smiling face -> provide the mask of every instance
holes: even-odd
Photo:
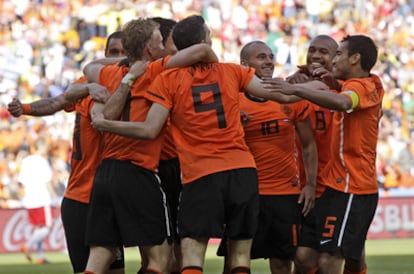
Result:
[[[255,68],[256,74],[259,78],[270,78],[273,76],[274,68],[274,55],[272,51],[266,44],[262,43],[253,43],[248,50],[248,54],[245,58],[241,59],[241,64],[247,66]]]
[[[335,55],[337,47],[336,42],[332,38],[326,37],[317,37],[313,39],[309,46],[306,59],[309,70],[312,72],[313,68],[319,67],[323,67],[330,71],[332,70],[332,61]]]
[[[332,72],[335,78],[342,80],[345,80],[349,78],[348,76],[350,72],[351,68],[351,56],[349,56],[348,47],[348,42],[341,42],[339,46],[335,56],[333,59],[333,65]]]

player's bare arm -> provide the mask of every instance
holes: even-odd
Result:
[[[270,89],[266,88],[266,83],[269,81],[273,81],[273,79],[259,79],[255,74],[249,83],[246,89],[247,91],[248,92],[257,97],[275,101],[281,103],[291,103],[296,102],[302,100],[302,98],[289,94],[282,93],[278,92],[273,92]]]
[[[115,58],[105,58],[94,60],[89,63],[84,67],[83,72],[88,82],[92,82],[99,83],[99,78],[101,69],[105,66],[117,63],[126,58],[124,57],[117,57]]]
[[[283,80],[277,79],[270,80],[266,80],[265,86],[269,91],[277,93],[281,93],[289,95],[295,95],[308,100],[314,103],[323,107],[335,110],[344,111],[349,110],[352,106],[352,100],[347,96],[343,94],[333,92],[329,90],[329,87],[319,80],[315,80],[307,83],[299,84],[290,84]]]
[[[217,56],[212,49],[210,45],[203,43],[197,44],[181,50],[176,53],[177,54],[172,55],[167,64],[167,68],[179,67],[183,67],[187,66],[201,62],[208,63],[213,62],[217,62],[219,61]]]
[[[141,139],[153,139],[157,137],[161,131],[164,126],[169,114],[169,110],[163,106],[157,103],[153,103],[150,109],[144,122],[130,122],[109,120],[105,119],[103,115],[95,115],[92,121],[92,125],[96,130],[109,132],[123,136],[132,138]]]
[[[297,131],[302,147],[302,151],[305,171],[306,177],[306,185],[302,190],[300,194],[298,202],[303,204],[302,214],[307,215],[313,207],[314,205],[315,196],[316,180],[318,164],[318,159],[317,146],[315,140],[313,136],[312,127],[310,118],[304,119],[306,120],[295,122],[296,133]]]

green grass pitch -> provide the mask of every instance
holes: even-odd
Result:
[[[394,239],[390,240],[368,240],[366,247],[369,274],[414,274],[414,239]],[[46,254],[47,258],[51,261],[51,264],[43,265],[37,265],[27,262],[22,253],[6,254],[0,254],[0,274],[71,274],[72,271],[67,254],[56,252]],[[223,261],[221,257],[215,257],[216,245],[210,245],[207,252],[204,273],[211,274],[221,274],[222,266]],[[126,251],[126,274],[135,274],[139,267],[139,258],[138,251],[134,248],[128,248]],[[252,263],[252,274],[267,274],[269,273],[267,260],[254,260]]]

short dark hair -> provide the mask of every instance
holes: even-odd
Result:
[[[108,48],[109,44],[109,43],[111,39],[121,39],[122,32],[120,31],[116,31],[112,33],[107,37],[105,47],[105,53]]]
[[[159,17],[153,17],[149,19],[151,19],[156,22],[160,25],[160,31],[163,38],[163,43],[165,46],[166,42],[166,41],[171,32],[173,28],[177,23],[175,20]]]
[[[370,37],[363,35],[349,35],[344,37],[341,42],[348,42],[348,56],[358,53],[360,54],[361,64],[361,68],[365,71],[370,72],[370,71],[377,61],[378,51],[377,47],[374,42]]]
[[[183,49],[202,42],[206,37],[206,31],[204,27],[205,21],[202,16],[198,15],[192,15],[185,18],[178,22],[173,29],[173,33],[172,35],[174,43],[178,50],[182,50]]]
[[[240,60],[245,60],[249,58],[250,56],[250,50],[254,45],[258,44],[267,45],[265,42],[258,40],[254,40],[256,41],[252,41],[243,46],[240,52]]]

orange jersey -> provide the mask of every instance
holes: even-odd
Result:
[[[297,154],[298,152],[295,140],[296,136],[295,125],[296,122],[306,119],[311,111],[309,102],[304,100],[294,104],[280,104],[274,101],[262,100],[251,97],[248,93],[240,95],[240,109],[252,117],[244,128],[246,142],[252,153],[256,162],[259,181],[259,191],[260,195],[284,195],[299,194],[301,189],[299,170],[299,166]]]
[[[359,105],[350,112],[335,112],[333,118],[331,130],[331,155],[330,160],[323,172],[322,177],[324,184],[334,189],[348,193],[359,194],[371,194],[379,192],[376,179],[376,147],[378,135],[378,125],[382,114],[381,105],[384,92],[380,78],[374,74],[367,78],[356,78],[348,80],[343,83],[341,94],[348,96],[347,91],[353,91],[358,95],[359,101]]]
[[[71,172],[69,178],[67,187],[65,191],[64,197],[85,203],[89,203],[90,194],[96,169],[100,162],[101,150],[100,141],[101,143],[101,134],[93,129],[91,125],[90,111],[93,105],[94,101],[88,96],[75,105],[76,113],[75,123],[72,146],[73,148],[71,162]]]
[[[329,130],[331,126],[334,111],[333,111],[311,103],[312,105],[312,110],[309,116],[311,120],[313,136],[315,140],[317,146],[318,156],[318,167],[316,185],[315,196],[319,198],[325,189],[323,182],[321,173],[328,162],[330,158],[330,137],[331,131]],[[301,180],[306,183],[306,178],[304,169],[303,164],[303,159],[301,149],[300,141],[298,140],[299,155],[301,170]]]
[[[169,109],[173,135],[183,175],[183,183],[189,183],[201,177],[217,172],[234,169],[255,167],[255,162],[244,140],[243,128],[240,120],[239,97],[239,91],[244,90],[254,75],[254,69],[241,67],[235,64],[211,63],[209,64],[200,64],[191,67],[174,69],[163,72],[152,84],[146,96],[150,100],[160,104]]]
[[[129,160],[131,163],[149,170],[155,171],[158,165],[163,139],[163,133],[153,140],[144,140],[125,137],[116,134],[108,133],[104,133],[103,154],[103,159]],[[145,99],[144,96],[149,86],[156,76],[162,72],[166,66],[168,57],[150,63],[147,68],[144,74],[137,78],[130,90],[130,97],[125,104],[121,119],[124,121],[145,121],[148,111],[152,104],[152,102]],[[115,91],[124,76],[127,72],[128,68],[115,65],[103,67],[100,74],[100,84],[105,85],[112,94]]]

